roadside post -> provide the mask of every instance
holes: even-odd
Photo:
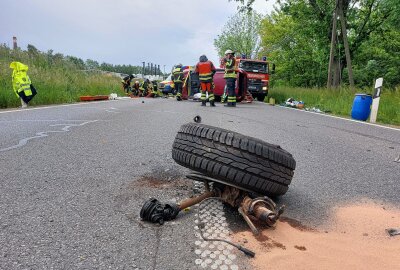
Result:
[[[383,82],[383,78],[378,78],[375,83],[375,86],[373,98],[371,111],[370,120],[371,123],[375,123],[376,122],[379,105],[380,98]]]

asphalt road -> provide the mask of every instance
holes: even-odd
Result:
[[[152,195],[162,201],[178,201],[193,193],[193,182],[183,179],[188,170],[174,163],[171,157],[171,145],[180,126],[191,121],[195,115],[200,115],[203,123],[221,127],[277,144],[292,153],[297,162],[294,178],[287,194],[277,200],[287,205],[286,215],[308,226],[318,226],[327,218],[333,206],[369,198],[387,204],[400,205],[400,163],[394,161],[400,153],[400,130],[385,128],[258,103],[238,105],[235,109],[225,108],[219,104],[216,108],[203,108],[197,103],[188,101],[180,102],[170,99],[128,99],[121,100],[5,111],[0,111],[0,269],[198,269],[195,263],[195,214],[191,211],[161,227],[140,222],[139,211],[144,201]],[[243,256],[238,255],[239,269],[251,269]],[[236,215],[231,222],[243,223]]]

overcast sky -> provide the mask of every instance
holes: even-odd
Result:
[[[73,0],[0,0],[0,42],[12,46],[12,37],[17,36],[19,46],[24,49],[30,43],[43,52],[52,49],[57,52],[82,58],[117,64],[141,65],[142,61],[159,64],[161,68],[166,64],[166,71],[170,70],[171,66],[176,63],[187,65],[195,64],[201,54],[206,54],[210,60],[218,63],[217,54],[212,42],[221,31],[228,18],[236,13],[238,4],[227,0]],[[272,10],[275,0],[256,0],[254,7],[258,12],[265,14]]]

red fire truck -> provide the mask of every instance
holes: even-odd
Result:
[[[264,56],[262,60],[247,59],[243,57],[241,58],[236,58],[237,71],[236,90],[237,96],[240,100],[244,98],[247,92],[248,92],[255,98],[260,101],[263,101],[265,97],[268,93],[269,87],[269,76],[270,72],[269,68],[269,64]],[[220,84],[216,82],[220,80],[221,75],[223,77],[223,64],[225,63],[221,60],[221,70],[219,69],[214,77],[214,81],[216,85],[215,94],[216,96],[223,95],[224,88],[218,87],[216,86]],[[272,74],[274,71],[275,65],[273,65]]]

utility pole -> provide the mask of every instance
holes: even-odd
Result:
[[[343,42],[345,49],[346,61],[348,72],[350,87],[354,89],[354,83],[351,59],[347,36],[346,22],[346,18],[344,17],[343,6],[343,0],[335,0],[335,8],[333,16],[333,20],[331,40],[330,55],[329,61],[328,72],[327,88],[331,88],[332,84],[332,78],[334,58],[334,54],[336,46],[337,30],[337,24],[338,16],[341,24],[341,30],[343,38]],[[340,59],[337,60],[340,62]]]
[[[337,14],[338,0],[336,0],[334,13],[333,16],[333,22],[331,39],[330,56],[329,60],[328,73],[327,88],[331,88],[332,84],[332,69],[334,57],[334,50],[336,43],[336,38],[337,32],[336,34],[337,28]]]
[[[344,16],[342,1],[340,0],[339,3],[339,14],[341,23],[342,33],[345,50],[347,67],[348,68],[348,72],[350,87],[353,88],[354,88],[354,82],[352,69],[352,65],[351,60],[349,47],[347,38],[346,19]]]
[[[13,36],[13,50],[16,50],[18,48],[17,43],[17,37]]]
[[[142,78],[144,78],[145,72],[145,62],[142,62],[142,66],[143,64],[142,69]]]

